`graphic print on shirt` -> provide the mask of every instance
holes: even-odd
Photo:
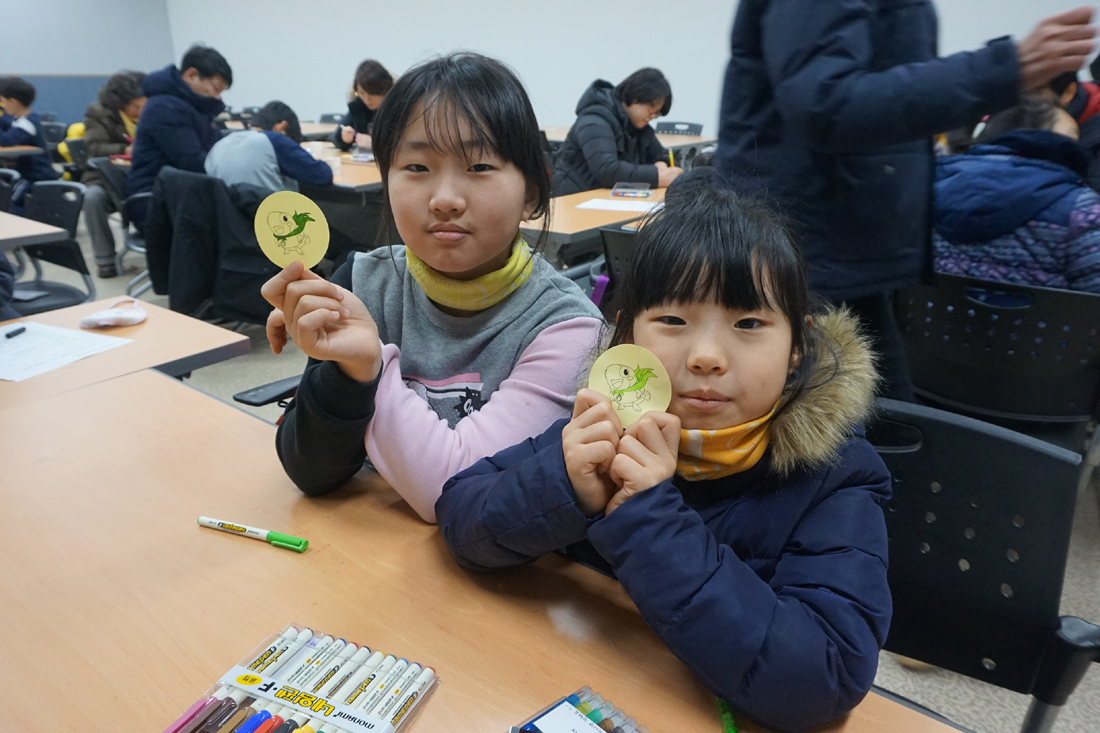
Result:
[[[479,373],[466,373],[439,380],[432,380],[403,374],[402,378],[407,386],[428,403],[433,410],[452,425],[479,410],[486,403],[482,398],[484,386]]]

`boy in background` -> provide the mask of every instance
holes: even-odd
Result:
[[[213,119],[225,109],[220,95],[232,85],[232,71],[224,57],[212,48],[197,45],[190,48],[184,55],[179,68],[170,65],[145,77],[141,87],[148,99],[142,113],[133,146],[132,165],[128,181],[130,195],[151,191],[157,175],[162,167],[168,165],[183,170],[203,174],[206,155],[222,135],[213,125]],[[133,213],[135,222],[145,222],[145,202],[138,202]]]
[[[316,186],[326,186],[332,184],[333,172],[329,165],[312,157],[301,145],[301,134],[299,121],[293,109],[281,101],[271,101],[253,117],[251,123],[256,129],[230,133],[215,144],[206,157],[205,168],[207,175],[221,179],[228,185],[247,183],[274,191],[291,190],[297,191],[299,182]]]
[[[48,157],[46,140],[43,135],[39,116],[30,110],[36,95],[35,87],[21,78],[10,77],[0,79],[0,104],[4,112],[0,119],[0,147],[29,146],[40,148],[40,152],[21,156],[14,159],[14,167],[22,177],[21,183],[16,188],[12,203],[12,213],[21,213],[26,193],[35,182],[55,180],[60,176],[53,168]]]

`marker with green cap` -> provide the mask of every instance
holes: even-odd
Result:
[[[256,528],[248,526],[219,520],[207,517],[200,516],[197,521],[199,525],[268,542],[274,546],[295,551],[300,553],[305,551],[309,545],[308,540],[281,533]]]

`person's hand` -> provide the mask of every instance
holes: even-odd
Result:
[[[581,389],[577,394],[572,419],[562,431],[563,451],[568,477],[573,487],[577,504],[585,516],[594,516],[602,511],[618,488],[611,478],[608,472],[615,456],[622,429],[618,416],[607,397],[589,389]]]
[[[355,141],[356,146],[362,149],[371,149],[372,145],[372,139],[370,135],[364,134],[356,134]]]
[[[268,317],[267,336],[273,351],[280,354],[288,335],[306,355],[317,360],[332,361],[349,377],[365,384],[377,377],[381,363],[381,351],[377,327],[365,305],[353,293],[324,279],[303,267],[302,262],[294,261],[262,286],[261,294],[276,310]]]
[[[610,472],[611,478],[619,488],[606,505],[605,513],[609,515],[626,500],[671,478],[675,475],[680,437],[680,419],[670,413],[650,411],[626,429],[625,433],[618,441],[617,453],[612,462]]]
[[[1021,87],[1025,93],[1039,91],[1059,74],[1079,71],[1093,50],[1097,28],[1091,24],[1093,16],[1093,8],[1085,6],[1047,18],[1040,22],[1030,35],[1018,43],[1017,49],[1020,65]]]
[[[657,164],[659,177],[658,188],[666,188],[678,177],[684,172],[680,167],[668,167],[665,163],[658,162]]]
[[[131,144],[125,148],[124,153],[126,155],[132,155],[133,145]]]
[[[356,133],[354,128],[350,126],[341,126],[341,139],[348,144],[352,143],[355,139]]]

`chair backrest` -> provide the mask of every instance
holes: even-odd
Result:
[[[56,121],[56,113],[52,112],[40,112],[39,115],[40,120],[44,122],[52,122]]]
[[[322,123],[339,123],[343,120],[343,115],[339,113],[328,113],[320,115],[319,122]]]
[[[932,285],[912,287],[897,293],[895,312],[909,355],[914,388],[920,395],[949,408],[996,419],[1033,420],[1043,422],[1080,422],[1095,416],[1100,399],[1100,295],[1063,290],[1005,284],[938,273]]]
[[[22,178],[21,174],[16,170],[8,168],[0,168],[0,180],[3,180],[12,185]]]
[[[24,207],[24,216],[28,218],[65,229],[71,238],[75,239],[77,226],[82,208],[85,186],[79,183],[59,180],[53,181],[36,182],[31,189],[30,196]]]
[[[699,123],[675,122],[659,122],[656,126],[655,132],[659,134],[674,134],[690,136],[701,136],[703,125]]]
[[[84,276],[89,276],[90,272],[79,246],[75,240],[70,239],[43,245],[32,245],[24,247],[24,251],[31,257],[37,260],[48,262],[58,266],[72,270]],[[94,295],[94,288],[90,291]]]
[[[47,143],[59,143],[65,140],[67,132],[67,127],[64,123],[50,122],[42,122],[42,129],[43,135]]]
[[[85,141],[83,138],[71,138],[65,140],[73,164],[77,166],[83,166],[87,165],[88,157]]]
[[[104,187],[117,211],[121,211],[128,187],[126,170],[122,167],[114,164],[109,157],[100,157],[87,160],[88,166],[94,169],[99,175]]]
[[[6,181],[5,179],[0,179],[0,212],[10,213],[12,199],[14,194],[14,186]]]
[[[895,607],[886,649],[1022,693],[1030,692],[1048,643],[1059,624],[1059,606],[1077,494],[1076,487],[1080,456],[1042,441],[974,419],[920,405],[880,399],[880,418],[868,426],[868,435],[893,475],[893,496],[885,511],[889,540],[889,580]]]
[[[622,279],[628,265],[634,244],[635,232],[622,230],[618,226],[600,229],[608,275],[611,287],[615,287]]]

